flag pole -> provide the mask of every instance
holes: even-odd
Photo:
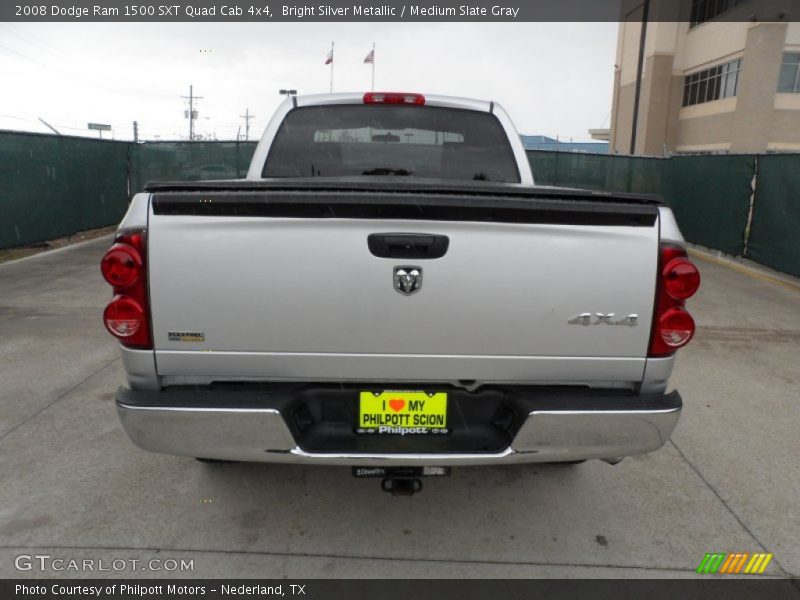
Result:
[[[373,42],[372,55],[372,74],[371,91],[374,91],[375,71],[375,42]]]
[[[331,47],[331,70],[330,89],[331,94],[333,91],[333,82],[334,60],[334,43],[332,40]]]

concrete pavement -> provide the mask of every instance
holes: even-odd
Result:
[[[115,342],[105,333],[99,317],[110,293],[100,276],[98,262],[109,242],[107,238],[0,266],[0,528],[0,577],[52,576],[323,577],[690,577],[706,552],[763,551],[775,553],[768,576],[800,575],[800,409],[800,292],[699,258],[704,287],[690,305],[699,327],[695,341],[682,351],[672,383],[684,395],[685,411],[671,443],[653,454],[630,458],[615,466],[596,461],[573,467],[547,465],[456,469],[450,479],[427,480],[425,492],[412,498],[393,498],[380,492],[375,480],[352,480],[347,469],[249,464],[205,465],[189,459],[150,454],[133,447],[119,426],[112,395],[124,377]],[[105,572],[17,571],[13,559],[22,554],[68,559],[138,560],[136,569]],[[151,559],[192,561],[193,570],[180,572],[140,570]]]

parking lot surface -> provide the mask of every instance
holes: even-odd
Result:
[[[104,331],[100,314],[110,294],[97,266],[110,238],[100,239],[0,266],[0,577],[82,576],[293,577],[691,577],[706,552],[771,552],[775,554],[765,576],[800,576],[800,287],[737,271],[708,259],[695,259],[703,276],[701,291],[689,304],[698,324],[696,339],[681,352],[671,384],[682,393],[686,407],[672,440],[658,452],[626,459],[614,467],[596,460],[578,466],[536,465],[455,469],[451,478],[425,480],[425,492],[410,498],[394,498],[379,491],[378,480],[353,480],[348,469],[254,464],[205,465],[190,459],[149,454],[134,447],[121,429],[114,406],[113,391],[125,380],[116,342]],[[39,554],[67,560],[140,560],[135,570],[99,571],[16,570],[15,556]],[[192,561],[193,571],[140,570],[151,559]]]

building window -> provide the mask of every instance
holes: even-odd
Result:
[[[778,93],[800,93],[800,52],[786,52],[783,56],[779,78],[778,89]]]
[[[747,1],[748,0],[693,0],[692,5],[690,19],[690,28],[710,20],[732,8]]]
[[[741,65],[741,58],[690,75],[685,76],[682,106],[690,106],[724,98],[736,96]]]

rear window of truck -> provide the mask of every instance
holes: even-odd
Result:
[[[299,177],[378,176],[398,176],[519,183],[520,179],[512,149],[504,130],[495,115],[476,111],[435,107],[406,106],[341,105],[297,108],[288,113],[276,134],[262,172],[264,178]]]

